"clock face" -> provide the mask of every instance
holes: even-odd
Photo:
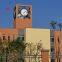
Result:
[[[26,16],[28,15],[28,11],[26,9],[22,9],[21,11],[21,15]]]

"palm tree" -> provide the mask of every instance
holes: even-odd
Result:
[[[51,27],[55,30],[57,22],[53,20],[50,22]]]
[[[60,23],[58,25],[61,32],[62,27],[62,23]]]

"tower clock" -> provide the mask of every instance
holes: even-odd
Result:
[[[14,9],[14,28],[18,29],[22,30],[20,29],[31,28],[32,26],[32,6],[30,5],[19,5],[19,4],[15,6]]]

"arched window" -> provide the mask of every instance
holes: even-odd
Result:
[[[10,41],[10,36],[8,36],[8,41]]]
[[[4,41],[6,39],[4,35],[3,38]]]

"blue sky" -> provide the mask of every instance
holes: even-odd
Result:
[[[33,20],[33,26],[38,27],[46,28],[50,28],[49,22],[50,24],[51,20],[54,20],[58,22],[58,23],[61,22],[62,22],[62,0],[34,0],[33,3],[33,18],[34,22]]]
[[[44,28],[50,28],[50,25],[49,24],[51,20],[54,20],[58,22],[62,22],[62,0],[0,0],[0,27],[5,28],[9,28],[7,27],[12,28],[13,26],[13,9],[15,5],[15,4],[19,3],[24,4],[32,4],[33,8],[32,10],[33,12],[32,16],[33,20],[33,21],[32,25],[33,23],[33,27]]]

